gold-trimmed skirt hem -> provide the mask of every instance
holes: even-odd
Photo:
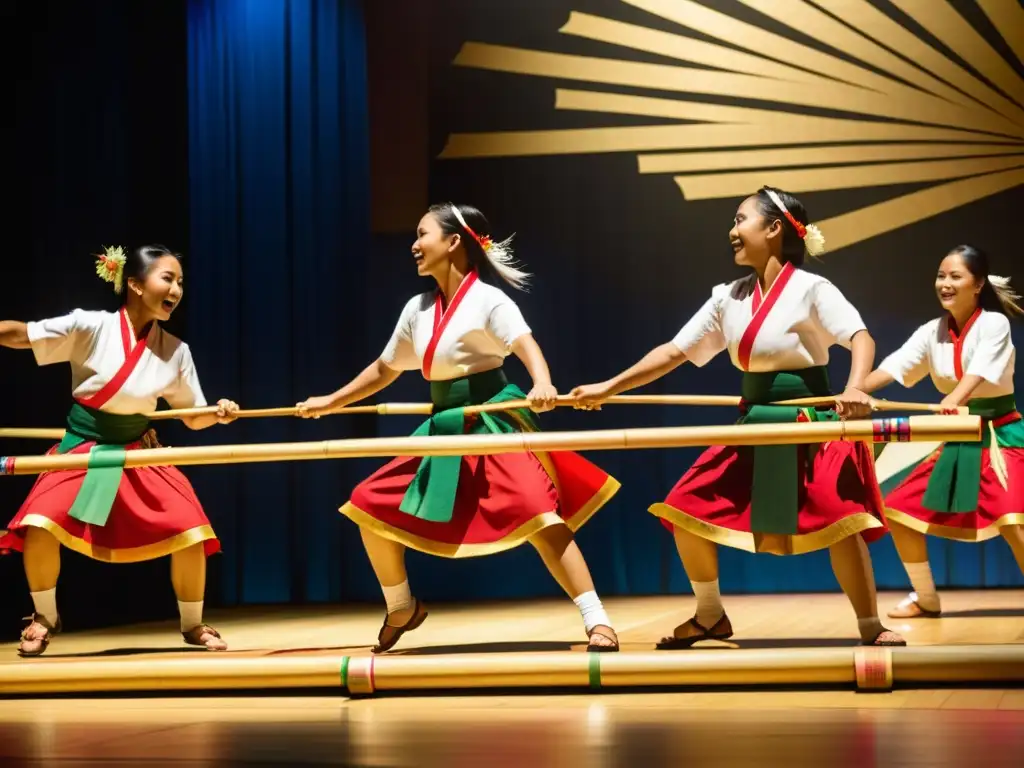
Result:
[[[764,534],[730,529],[700,520],[665,503],[657,503],[648,508],[652,514],[683,530],[718,544],[754,553],[767,553],[779,555],[790,555],[803,554],[827,548],[850,536],[874,529],[884,528],[884,524],[868,512],[862,511],[847,516],[821,529],[810,533],[793,535],[777,534]]]

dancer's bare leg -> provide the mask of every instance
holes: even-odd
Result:
[[[24,631],[19,648],[19,654],[27,656],[37,656],[45,651],[59,623],[59,616],[56,604],[56,588],[60,570],[60,545],[56,538],[46,530],[39,528],[27,527],[23,549],[23,564],[34,606],[34,619]]]
[[[870,556],[865,542],[859,533],[844,539],[829,548],[833,570],[839,583],[854,609],[858,621],[859,633],[863,642],[890,644],[897,643],[903,640],[898,634],[885,629],[878,618],[876,590]]]
[[[689,532],[677,526],[674,530],[674,539],[678,553],[685,571],[691,583],[697,602],[694,618],[698,624],[706,630],[710,630],[724,618],[723,624],[717,630],[721,632],[731,634],[732,628],[725,614],[719,587],[719,570],[717,545],[713,542]],[[682,639],[703,634],[690,620],[676,627],[673,636]]]
[[[890,530],[899,555],[912,585],[913,592],[887,613],[889,617],[905,619],[926,616],[936,616],[941,610],[941,602],[935,586],[929,560],[926,535],[894,521],[889,521]]]
[[[571,531],[564,525],[552,525],[544,528],[530,539],[549,571],[562,588],[581,610],[586,631],[591,639],[591,645],[611,648],[617,646],[617,638],[595,589],[589,569]]]
[[[211,650],[226,650],[228,646],[215,630],[203,623],[203,608],[206,580],[206,557],[204,544],[201,542],[171,554],[171,581],[178,602],[181,630],[190,644],[201,645]]]

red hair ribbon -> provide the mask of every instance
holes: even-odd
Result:
[[[765,188],[765,192],[793,226],[801,239],[805,239],[807,231],[805,226],[801,223],[791,214],[783,203],[780,197],[771,189]]]
[[[453,212],[460,224],[476,241],[485,252],[489,250],[493,243],[492,238],[488,235],[480,236],[467,224],[458,207],[454,205],[451,205]]]

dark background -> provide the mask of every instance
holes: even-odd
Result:
[[[161,242],[186,253],[186,302],[168,326],[191,344],[208,398],[232,397],[247,407],[280,406],[339,386],[379,353],[407,296],[422,289],[407,254],[417,218],[430,200],[470,201],[488,213],[497,237],[516,231],[519,254],[538,277],[532,291],[517,298],[550,362],[559,389],[608,376],[673,335],[717,283],[737,276],[725,238],[737,200],[684,201],[670,175],[640,176],[634,154],[436,161],[450,132],[651,124],[654,120],[553,111],[551,80],[450,67],[466,40],[659,62],[660,58],[557,35],[571,9],[659,27],[637,9],[609,0],[372,2],[197,0],[18,1],[4,8],[7,64],[14,77],[14,140],[9,145],[7,250],[0,286],[0,317],[27,320],[61,314],[75,307],[114,309],[117,299],[93,276],[91,255],[103,245]],[[334,511],[376,461],[338,461],[187,469],[226,551],[209,562],[208,605],[380,600],[355,527]],[[814,267],[835,282],[861,310],[884,355],[937,312],[930,277],[944,251],[965,240],[990,250],[999,273],[1021,272],[1016,229],[1020,190],[1012,190],[843,250]],[[696,451],[599,453],[592,457],[623,482],[623,491],[580,533],[580,542],[604,595],[690,591],[670,541],[645,508],[664,496]],[[134,565],[102,565],[65,550],[59,598],[66,625],[74,628],[174,615],[167,559]],[[530,547],[487,558],[450,562],[410,553],[411,579],[424,599],[525,598],[558,593]],[[60,426],[68,404],[68,370],[35,367],[29,353],[0,352],[0,425]],[[338,417],[314,423],[264,419],[192,434],[176,423],[161,427],[161,441],[173,445],[408,434],[415,420]],[[722,549],[723,591],[837,590],[825,552],[798,558],[757,557]],[[947,587],[1024,585],[1003,541],[975,546],[932,540],[936,580]],[[636,409],[547,415],[547,429],[726,423],[733,415],[718,409]],[[737,378],[724,355],[705,369],[685,368],[651,387],[652,392],[735,393]],[[12,633],[31,608],[18,555],[0,558],[1,627]],[[811,216],[821,219],[914,189],[910,186],[804,194]],[[871,549],[880,586],[901,588],[907,581],[888,538]],[[12,517],[32,480],[21,476],[0,482],[0,514]],[[386,394],[386,400],[425,400],[427,387],[411,373]],[[973,5],[957,3],[972,23],[1015,63]],[[39,441],[5,441],[4,454],[40,453]],[[839,349],[833,360],[834,381],[844,382],[849,357]],[[905,399],[936,399],[926,382]],[[513,360],[510,374],[525,386],[525,373]],[[707,2],[742,15],[736,2]]]

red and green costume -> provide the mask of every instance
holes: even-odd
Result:
[[[125,452],[143,447],[143,440],[150,427],[146,416],[108,413],[101,408],[118,392],[138,364],[147,341],[144,333],[132,347],[126,318],[121,314],[125,361],[108,383],[92,396],[76,401],[69,412],[65,437],[48,454],[89,453],[89,469],[52,471],[40,475],[0,541],[0,553],[23,550],[25,533],[31,526],[48,531],[64,546],[97,560],[108,562],[137,562],[157,558],[202,542],[207,555],[220,551],[220,545],[190,483],[178,469],[171,466],[124,468]]]
[[[362,527],[421,551],[445,557],[483,556],[515,547],[549,525],[566,524],[572,530],[578,529],[619,490],[619,483],[578,454],[570,452],[538,453],[527,452],[484,456],[395,458],[356,487],[349,502],[339,510]],[[522,399],[524,394],[499,369],[452,380],[431,382],[431,397],[437,412],[414,433],[418,436],[499,433],[533,431],[537,428],[532,412],[525,410],[465,415],[465,406]]]
[[[983,442],[946,443],[931,455],[901,471],[883,484],[887,518],[919,532],[959,541],[982,541],[998,536],[1000,526],[1024,524],[1024,421],[1016,408],[1013,394],[998,397],[973,399],[968,402],[969,412],[983,418]],[[1005,476],[1001,479],[992,462],[996,451],[1005,467]]]
[[[675,526],[717,543],[749,551],[779,554],[799,554],[824,548],[859,532],[869,543],[886,533],[882,512],[882,499],[874,474],[872,454],[868,444],[858,441],[805,445],[743,447],[715,446],[707,449],[677,483],[664,502],[649,508],[670,531]],[[744,374],[741,424],[837,420],[835,411],[767,405],[774,401],[830,394],[826,368],[814,367],[800,370]]]

